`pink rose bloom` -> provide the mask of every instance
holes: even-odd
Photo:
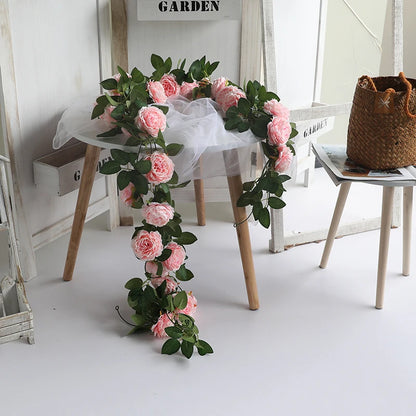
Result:
[[[105,109],[103,114],[98,117],[105,122],[108,125],[112,127],[115,127],[111,124],[114,123],[117,121],[111,116],[112,111],[115,109],[115,106],[107,106]]]
[[[162,239],[160,233],[156,231],[149,232],[142,229],[137,235],[137,236],[132,239],[131,244],[133,251],[137,258],[145,261],[149,260],[153,260],[157,257],[161,255],[163,248]]]
[[[151,274],[152,277],[163,277],[167,276],[169,271],[164,267],[162,267],[162,271],[161,275],[158,275],[157,273],[158,267],[157,263],[156,263],[152,261],[147,261],[145,265],[145,271],[150,274]]]
[[[289,121],[290,112],[288,108],[287,108],[275,99],[273,99],[264,103],[264,107],[263,108],[265,112],[273,116],[284,120]]]
[[[166,127],[166,116],[159,108],[151,106],[146,107],[142,107],[139,111],[138,115],[135,119],[135,122],[139,129],[147,133],[153,137],[157,137],[159,133],[159,130],[163,132]]]
[[[134,197],[135,189],[134,185],[131,181],[124,189],[120,191],[119,196],[122,201],[128,206],[132,206],[132,205],[136,200]]]
[[[226,78],[222,77],[220,77],[213,82],[211,88],[211,96],[214,100],[218,94],[221,90],[227,86],[227,82]]]
[[[278,146],[286,143],[290,136],[291,132],[291,127],[289,121],[277,117],[273,117],[272,121],[267,125],[268,137],[269,142],[274,145]]]
[[[164,89],[164,91],[167,97],[175,96],[179,95],[180,91],[180,87],[176,80],[175,76],[167,74],[166,74],[164,75],[163,75],[160,81]]]
[[[177,312],[185,314],[191,316],[192,316],[195,314],[197,306],[197,300],[192,293],[193,292],[187,292],[187,306],[182,310],[181,310]]]
[[[245,92],[235,86],[226,86],[218,92],[216,97],[216,101],[220,106],[225,113],[231,106],[237,106],[238,102],[241,98],[246,98]]]
[[[177,271],[181,266],[184,262],[186,255],[184,248],[180,245],[175,242],[169,242],[171,243],[167,244],[165,248],[172,250],[171,254],[168,259],[163,262],[163,264],[166,268],[167,269],[171,271]]]
[[[169,316],[165,313],[160,316],[156,324],[154,324],[151,328],[151,330],[155,336],[160,338],[167,337],[167,335],[165,332],[165,328],[172,326],[173,326],[173,324],[169,318]]]
[[[174,165],[171,159],[164,153],[155,152],[145,158],[146,160],[150,160],[152,165],[151,170],[145,175],[149,182],[156,185],[162,183],[168,182],[172,177],[174,170]]]
[[[177,285],[177,283],[175,281],[168,277],[156,277],[151,279],[151,282],[154,287],[155,288],[159,287],[165,280],[166,282],[166,286],[165,293],[167,294],[171,293],[176,289]]]
[[[142,210],[145,221],[149,224],[153,225],[157,227],[162,227],[168,223],[173,218],[174,214],[174,210],[172,206],[165,202],[160,203],[153,202],[145,206],[144,206]]]
[[[160,103],[162,104],[166,102],[167,98],[163,85],[158,81],[149,81],[147,84],[147,88],[151,97],[155,103]]]
[[[280,145],[278,148],[279,152],[279,156],[277,160],[275,162],[274,170],[279,173],[283,173],[287,171],[288,170],[290,166],[292,161],[293,155],[289,147],[285,145]]]
[[[193,89],[198,87],[198,83],[194,82],[190,83],[186,82],[183,82],[180,88],[180,95],[190,100],[192,99],[192,97]]]

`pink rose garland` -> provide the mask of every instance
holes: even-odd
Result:
[[[264,104],[263,108],[265,112],[275,117],[277,117],[284,120],[289,121],[290,112],[288,108],[287,108],[275,99],[273,99],[264,103]]]
[[[164,89],[165,94],[169,99],[169,97],[173,97],[179,95],[180,91],[180,87],[176,80],[175,76],[167,74],[164,74],[160,80],[160,82],[162,85]]]
[[[142,107],[139,111],[138,116],[135,118],[135,122],[139,129],[153,137],[157,137],[159,133],[159,130],[163,132],[166,128],[166,116],[159,108],[152,106],[147,107]]]
[[[168,223],[174,216],[174,210],[172,206],[165,202],[161,203],[152,202],[145,206],[144,206],[142,210],[145,221],[149,224],[153,225],[157,227],[162,227]]]
[[[158,81],[149,81],[147,84],[147,88],[151,97],[155,103],[159,103],[162,104],[166,102],[167,98],[165,91],[162,84]]]
[[[133,251],[137,258],[145,261],[149,260],[153,260],[157,257],[161,255],[163,248],[162,239],[160,233],[156,231],[149,231],[142,230],[132,239],[131,244]]]
[[[159,152],[155,152],[145,158],[146,160],[150,160],[152,166],[150,171],[145,175],[147,179],[150,183],[155,184],[165,183],[169,181],[172,177],[174,172],[174,165],[171,159],[164,153]]]
[[[134,195],[135,191],[135,189],[134,184],[130,182],[123,190],[121,190],[119,195],[121,200],[128,206],[132,206],[132,205],[135,201]]]
[[[145,271],[151,275],[151,277],[165,277],[168,275],[169,271],[164,267],[162,267],[162,271],[161,275],[158,275],[157,273],[158,267],[157,263],[156,263],[152,261],[147,261],[145,265]]]
[[[270,143],[274,145],[278,146],[286,143],[290,136],[291,132],[291,127],[289,121],[278,117],[273,117],[272,121],[268,123],[267,127],[269,144]]]
[[[192,99],[193,90],[198,87],[198,83],[194,82],[190,83],[186,82],[183,82],[180,88],[180,95],[190,100]]]
[[[216,101],[220,106],[225,113],[229,108],[233,106],[237,106],[238,102],[241,98],[246,98],[245,92],[241,90],[235,86],[226,86],[219,91],[216,96]]]
[[[184,262],[186,255],[184,248],[180,245],[175,242],[171,242],[166,245],[166,248],[172,250],[171,254],[168,259],[163,262],[163,266],[167,269],[171,271],[177,271],[181,266]]]
[[[289,147],[285,145],[281,145],[278,147],[279,155],[279,156],[275,162],[274,170],[279,173],[283,173],[287,171],[288,170],[290,166],[292,161],[293,155]]]

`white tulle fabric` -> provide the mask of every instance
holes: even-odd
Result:
[[[258,140],[250,131],[240,133],[236,131],[228,131],[224,129],[223,113],[217,104],[209,98],[202,98],[194,101],[190,101],[182,97],[168,99],[167,127],[163,134],[166,143],[179,143],[184,145],[184,149],[176,156],[172,158],[175,164],[175,169],[181,181],[219,176],[243,174],[250,168],[250,155],[256,148]],[[128,138],[122,134],[113,139],[100,139],[95,136],[108,130],[112,127],[99,119],[91,120],[90,118],[95,99],[85,99],[78,102],[66,110],[59,121],[56,134],[53,140],[53,148],[59,148],[73,137],[77,138],[81,141],[85,138],[98,140],[94,144],[112,148],[110,143],[123,145]],[[223,152],[234,149],[241,149],[237,152]]]

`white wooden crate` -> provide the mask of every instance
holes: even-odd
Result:
[[[36,186],[54,195],[62,196],[79,188],[83,167],[86,144],[82,143],[75,144],[51,153],[38,159],[33,162],[34,174],[34,179]],[[104,176],[97,171],[110,157],[110,149],[102,149],[99,160],[95,179]]]
[[[32,311],[27,300],[22,276],[20,270],[20,264],[15,233],[13,217],[7,183],[5,164],[8,160],[0,155],[0,231],[8,231],[8,244],[10,271],[10,276],[3,277],[0,282],[0,344],[17,339],[21,337],[26,337],[29,343],[34,344],[33,318]]]
[[[0,344],[10,341],[16,340],[22,337],[27,339],[30,344],[34,344],[33,314],[27,299],[23,283],[20,279],[17,281],[6,275],[2,280],[0,284]]]

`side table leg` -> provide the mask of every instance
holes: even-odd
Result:
[[[410,267],[411,245],[412,217],[413,201],[413,187],[404,187],[403,196],[403,255],[402,274],[407,277],[410,273]]]
[[[376,309],[382,309],[383,305],[387,261],[391,226],[393,209],[393,205],[394,187],[383,186],[383,195],[382,210],[380,236],[379,251],[376,299]]]
[[[194,182],[194,186],[195,198],[197,214],[197,222],[199,226],[205,226],[206,224],[205,206],[204,191],[204,183],[202,179],[195,179]]]
[[[328,261],[329,257],[338,228],[339,224],[343,211],[349,191],[351,186],[351,182],[344,182],[340,185],[341,187],[338,196],[335,208],[326,241],[323,254],[321,259],[320,268],[326,268]]]
[[[249,308],[256,311],[259,307],[259,302],[255,272],[250,237],[248,223],[246,220],[246,211],[244,207],[237,207],[236,203],[243,190],[242,187],[242,180],[240,175],[227,177],[235,223],[237,224],[236,229],[244,275],[245,281],[249,304]]]
[[[99,147],[88,145],[86,151],[81,181],[76,206],[69,245],[68,248],[65,266],[63,276],[63,280],[68,281],[72,280],[72,277],[74,269],[82,233],[92,188],[95,176],[95,173],[101,149]]]

